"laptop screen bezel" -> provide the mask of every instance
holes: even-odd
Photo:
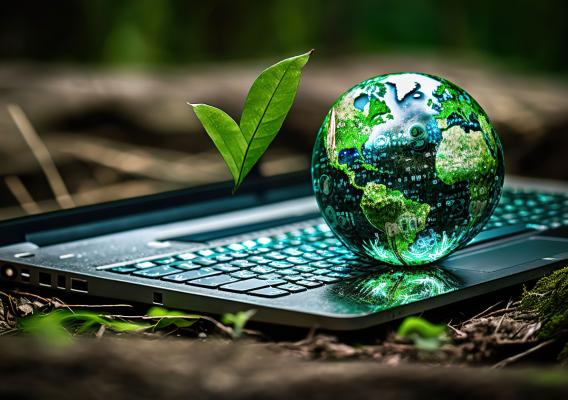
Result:
[[[123,221],[128,221],[128,217],[141,216],[161,210],[176,209],[180,210],[180,216],[192,215],[192,206],[209,202],[211,206],[199,209],[200,215],[209,215],[230,209],[235,206],[244,207],[274,202],[311,194],[309,171],[304,171],[279,175],[269,177],[253,176],[246,180],[236,193],[232,194],[233,182],[224,182],[113,201],[15,218],[0,222],[0,246],[29,241],[29,236],[39,232],[61,230],[75,226],[107,221],[112,227],[112,221],[119,218]],[[108,233],[140,227],[149,225],[142,218],[130,218],[131,222],[122,223],[114,229],[109,227]],[[170,222],[171,213],[164,217],[162,222]],[[224,199],[221,205],[217,201],[213,206],[213,200]],[[152,220],[151,224],[160,223],[160,218]],[[183,209],[189,211],[184,215]]]

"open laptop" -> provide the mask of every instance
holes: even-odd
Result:
[[[255,320],[298,326],[313,326],[341,330],[359,329],[510,286],[539,277],[564,264],[568,258],[568,189],[563,186],[551,187],[507,183],[498,208],[484,230],[467,246],[435,265],[397,268],[358,259],[336,239],[320,217],[307,172],[266,178],[250,177],[236,194],[232,196],[230,183],[171,192],[9,220],[0,223],[1,281],[122,300],[215,314],[256,308]]]

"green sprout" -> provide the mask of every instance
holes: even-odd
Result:
[[[231,325],[233,328],[233,336],[236,338],[240,337],[245,326],[248,321],[256,312],[255,310],[249,310],[247,311],[241,311],[234,314],[230,313],[227,313],[222,316],[222,322],[227,325]]]
[[[280,129],[294,101],[299,84],[302,70],[311,55],[313,51],[283,60],[263,71],[257,78],[250,89],[245,101],[239,125],[224,111],[206,104],[191,104],[193,110],[223,158],[234,180],[234,192],[239,188],[244,179],[264,153]]]
[[[411,316],[404,319],[398,330],[397,335],[402,338],[408,339],[414,342],[416,348],[420,350],[431,351],[439,349],[444,343],[448,341],[447,333],[447,327],[444,325],[433,324],[422,318],[414,316]]]

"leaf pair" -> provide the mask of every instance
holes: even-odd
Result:
[[[307,62],[312,51],[305,54],[285,59],[263,71],[254,82],[247,96],[239,124],[223,111],[207,104],[191,104],[195,113],[224,159],[233,177],[235,192],[242,183],[244,179],[266,150],[280,129],[293,103],[299,85],[302,69]]]

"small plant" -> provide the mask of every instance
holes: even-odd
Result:
[[[227,313],[222,316],[222,321],[224,324],[229,325],[233,327],[233,337],[237,338],[240,337],[245,326],[249,319],[255,314],[256,310],[250,310],[238,312],[234,314],[230,313]]]
[[[145,315],[137,316],[126,316],[106,315],[89,311],[79,310],[57,309],[47,313],[35,313],[19,319],[17,324],[18,330],[22,333],[34,336],[53,344],[65,344],[72,341],[73,336],[81,334],[91,334],[98,331],[102,327],[117,332],[155,332],[169,327],[178,328],[188,328],[201,319],[209,320],[219,325],[216,321],[204,316],[165,309],[160,307],[151,307]]]
[[[444,325],[433,324],[422,318],[414,316],[411,316],[404,319],[399,328],[397,334],[400,337],[413,341],[417,349],[431,351],[439,349],[448,339],[446,333],[448,328]]]
[[[65,344],[71,342],[73,336],[79,334],[93,332],[103,326],[117,332],[122,332],[143,331],[153,326],[146,322],[135,322],[111,319],[90,311],[73,311],[65,309],[59,309],[43,314],[33,314],[23,318],[18,321],[18,329],[23,333],[35,336],[52,344]]]
[[[280,129],[293,103],[299,85],[302,69],[307,62],[312,52],[282,60],[263,71],[257,78],[250,89],[245,102],[239,124],[223,111],[207,104],[193,104],[189,103],[208,134],[221,154],[234,180],[233,193],[237,190],[245,178],[267,149]]]

